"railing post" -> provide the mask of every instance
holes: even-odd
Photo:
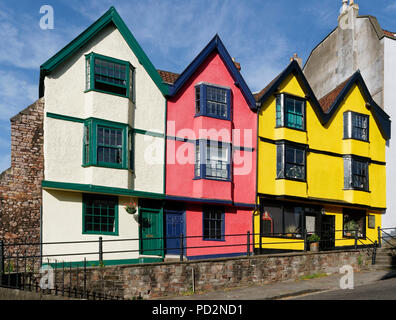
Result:
[[[250,256],[250,231],[247,231],[247,256]]]
[[[376,254],[378,245],[377,241],[375,241],[373,250],[372,261],[372,265],[375,265],[376,261]]]
[[[4,272],[4,244],[3,240],[0,240],[0,285],[2,285],[2,281]]]
[[[181,233],[180,236],[180,259],[181,263],[183,261],[184,251],[184,245],[183,241],[184,237],[183,238],[183,233]]]
[[[355,243],[354,244],[355,250],[357,250],[358,242],[358,230],[356,230],[355,233]]]
[[[381,228],[382,227],[378,226],[378,247],[380,248],[382,247],[381,234]]]
[[[99,264],[102,265],[103,263],[103,238],[101,237],[99,237]]]
[[[304,252],[307,252],[308,245],[307,242],[307,230],[305,229],[303,230],[304,242]]]

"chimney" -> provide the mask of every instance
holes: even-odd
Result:
[[[236,62],[235,58],[232,58],[232,60],[234,64],[238,70],[239,71],[241,71],[241,67],[240,63]]]
[[[290,58],[290,62],[294,61],[293,60],[297,61],[301,69],[302,67],[302,58],[299,57],[297,53],[294,53],[292,57]]]

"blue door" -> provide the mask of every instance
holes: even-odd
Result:
[[[165,228],[166,238],[166,250],[167,254],[175,254],[180,255],[180,238],[181,234],[185,235],[184,211],[165,210],[166,222]]]

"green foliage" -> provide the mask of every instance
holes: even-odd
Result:
[[[318,235],[314,234],[311,235],[307,238],[308,242],[313,242],[311,243],[318,242],[320,241],[320,237]]]

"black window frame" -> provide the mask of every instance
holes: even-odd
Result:
[[[204,241],[225,241],[225,210],[223,207],[215,206],[204,206],[202,214],[202,236]]]
[[[304,182],[306,182],[307,172],[307,151],[308,149],[306,145],[302,145],[289,142],[282,141],[275,144],[277,149],[276,154],[276,179],[283,179]],[[288,164],[300,167],[303,167],[304,172],[302,178],[298,178],[287,174],[286,170]],[[297,153],[295,153],[295,162],[288,162],[286,159],[287,152],[291,150],[303,152],[303,164],[297,163]]]
[[[300,131],[306,131],[306,111],[307,99],[305,98],[286,93],[281,93],[276,96],[276,111],[275,109],[276,117],[276,128],[287,128]],[[302,110],[302,127],[300,128],[292,126],[286,121],[288,113],[286,109],[286,99],[289,99],[302,102],[303,103]]]
[[[369,159],[364,158],[353,155],[344,155],[344,190],[353,190],[369,192],[369,167],[370,163]],[[357,178],[364,179],[363,187],[360,187],[354,184],[356,180],[357,182]],[[362,175],[360,171],[365,170],[365,175]]]
[[[349,238],[347,239],[355,238],[355,231],[346,229],[347,227],[348,222],[354,220],[362,220],[358,222],[355,221],[357,225],[361,228],[361,233],[359,229],[358,228],[358,233],[357,238],[360,239],[366,239],[367,233],[367,212],[364,210],[359,210],[344,208],[343,211],[343,238]],[[361,224],[361,226],[358,225]]]
[[[344,118],[344,135],[343,139],[348,140],[346,139],[351,139],[365,142],[369,142],[369,137],[370,129],[369,131],[370,116],[365,114],[360,113],[351,111],[346,111],[343,116]],[[364,131],[362,130],[366,130],[366,136],[365,138],[359,135],[358,132]],[[364,120],[366,123],[366,129],[363,125]],[[361,124],[361,126],[358,125]]]

